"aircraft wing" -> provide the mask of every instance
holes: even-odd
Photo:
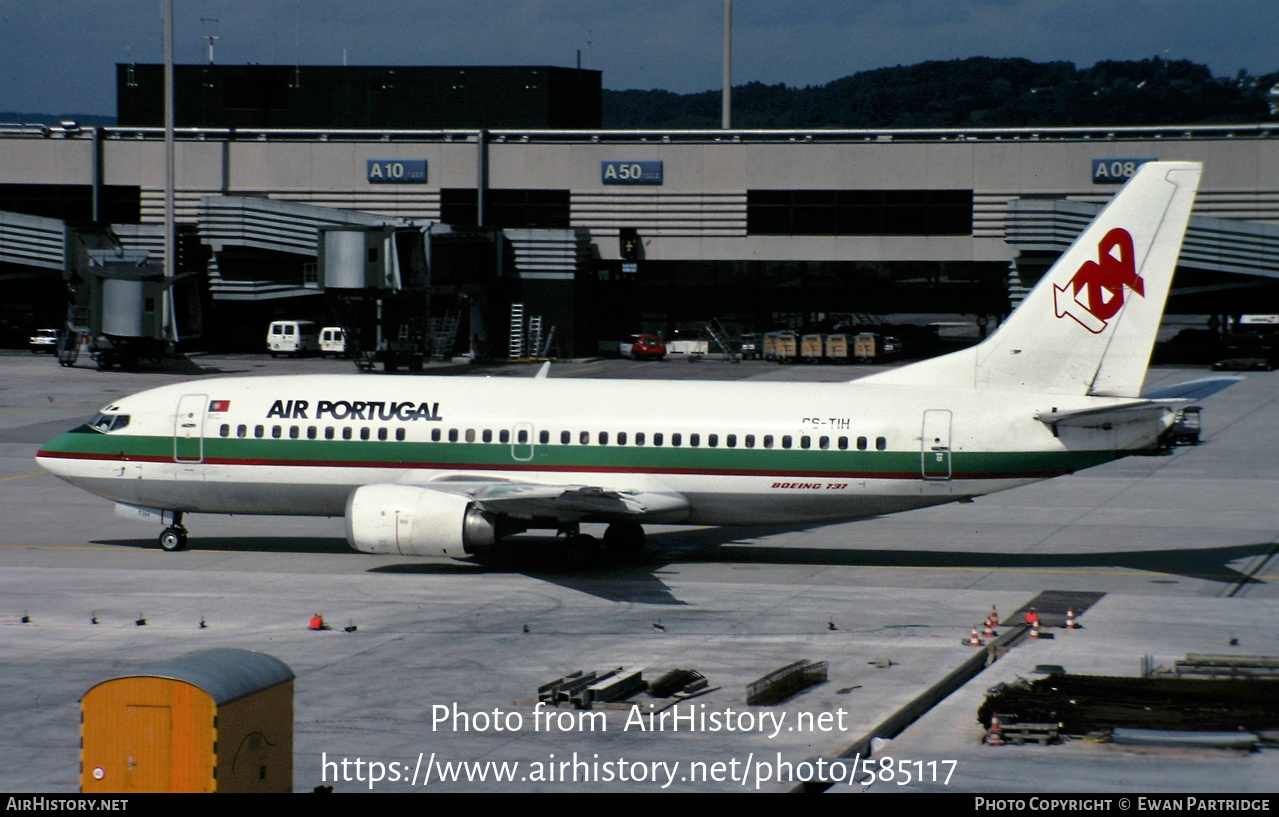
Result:
[[[613,489],[581,484],[552,485],[499,480],[476,476],[455,475],[417,485],[422,488],[471,497],[482,510],[518,518],[554,518],[566,522],[584,519],[632,518],[679,515],[691,507],[688,499],[675,491]]]

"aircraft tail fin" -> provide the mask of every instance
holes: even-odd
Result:
[[[1133,397],[1140,393],[1185,233],[1203,165],[1191,162],[1150,162],[1142,166],[1052,267],[997,331],[977,347],[868,378],[879,382],[931,384],[1009,390],[1032,390],[1050,393]]]

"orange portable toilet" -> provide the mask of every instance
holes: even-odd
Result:
[[[271,655],[238,649],[213,649],[196,652],[103,681],[89,689],[81,700],[81,792],[86,793],[177,792],[288,792],[292,790],[293,726],[293,674],[289,667]]]

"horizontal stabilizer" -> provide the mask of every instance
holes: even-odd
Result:
[[[1129,403],[1117,404],[1099,408],[1060,412],[1056,411],[1039,413],[1037,419],[1055,429],[1059,427],[1092,428],[1105,428],[1137,422],[1144,422],[1167,415],[1169,423],[1175,408],[1165,403],[1148,400],[1141,400]]]
[[[1244,379],[1240,376],[1230,375],[1211,376],[1151,390],[1143,394],[1143,398],[1153,400],[1177,399],[1192,400],[1201,400],[1234,385]]]

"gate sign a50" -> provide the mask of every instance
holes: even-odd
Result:
[[[367,182],[372,183],[383,183],[387,184],[408,183],[420,184],[427,182],[427,159],[368,159],[367,164]]]
[[[606,184],[624,184],[661,185],[663,181],[663,162],[659,160],[603,160],[601,164],[602,182]]]

